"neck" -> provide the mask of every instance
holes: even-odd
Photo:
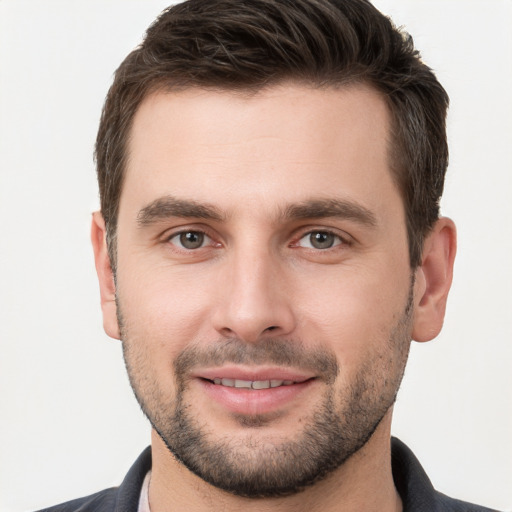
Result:
[[[402,510],[402,503],[394,485],[391,469],[390,434],[391,411],[389,411],[369,441],[356,453],[339,468],[324,479],[294,495],[278,498],[251,499],[232,495],[210,485],[192,473],[174,458],[156,432],[152,431],[152,446],[153,464],[149,494],[151,512],[201,512],[221,510],[227,512],[243,510],[247,512],[299,512],[330,511],[358,512],[362,510],[370,512],[398,512]]]

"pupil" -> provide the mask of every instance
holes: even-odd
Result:
[[[204,239],[204,234],[197,232],[188,232],[180,234],[180,241],[183,246],[188,249],[195,249],[201,247],[203,243]]]
[[[318,232],[311,234],[310,240],[313,247],[320,249],[331,248],[334,242],[334,237],[332,234],[324,232]]]

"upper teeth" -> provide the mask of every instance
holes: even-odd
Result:
[[[292,385],[294,382],[290,380],[271,380],[253,381],[234,379],[222,378],[215,378],[213,381],[215,384],[230,387],[251,389],[255,389],[257,390],[262,389],[275,388],[275,387]]]

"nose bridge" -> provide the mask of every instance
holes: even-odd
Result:
[[[216,326],[217,330],[226,336],[234,336],[249,342],[257,341],[262,337],[288,334],[293,329],[294,323],[292,308],[286,293],[283,270],[279,256],[273,253],[268,244],[247,243],[240,246],[233,250],[228,259],[223,289],[217,311]]]

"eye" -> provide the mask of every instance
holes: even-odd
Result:
[[[178,247],[182,249],[191,250],[199,249],[203,247],[207,244],[211,244],[212,240],[204,232],[198,231],[188,230],[190,231],[185,231],[175,234],[168,239],[169,242]]]
[[[298,246],[312,249],[316,249],[320,250],[324,249],[328,249],[341,244],[344,243],[340,236],[328,231],[316,230],[318,231],[312,231],[304,235],[298,242]]]

